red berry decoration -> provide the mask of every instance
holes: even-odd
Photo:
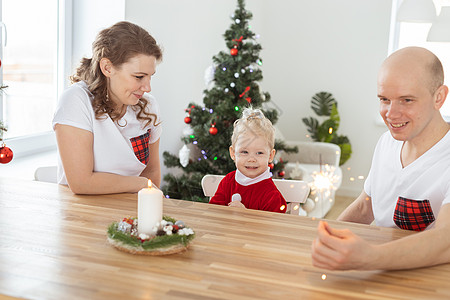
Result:
[[[230,54],[233,56],[236,56],[238,53],[238,49],[237,48],[233,48],[230,50]]]
[[[271,170],[274,168],[274,164],[273,163],[269,163],[268,165]]]
[[[8,147],[7,147],[3,144],[0,148],[0,163],[5,164],[9,163],[13,158],[13,151]]]
[[[192,119],[188,116],[184,118],[184,121],[186,124],[190,124],[192,121]]]
[[[280,177],[284,177],[285,175],[285,171],[281,171],[279,172],[278,173],[279,178]]]
[[[212,126],[209,130],[209,133],[212,135],[216,135],[218,133],[218,129],[213,125]]]

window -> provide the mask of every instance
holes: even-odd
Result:
[[[72,1],[64,0],[0,0],[0,19],[2,26],[0,33],[0,57],[1,61],[0,76],[0,82],[8,86],[0,96],[0,118],[8,129],[4,136],[5,141],[14,151],[15,157],[31,154],[56,148],[56,143],[51,126],[51,122],[59,91],[64,88],[64,70],[67,66],[63,62],[67,54],[66,45],[70,40],[71,36],[66,36],[68,31],[66,17],[71,9]]]
[[[423,47],[431,51],[438,56],[442,63],[444,68],[445,80],[444,84],[450,87],[450,43],[441,42],[427,42],[426,39],[432,23],[419,23],[397,22],[395,18],[396,14],[396,10],[401,2],[401,0],[395,0],[393,4],[393,14],[392,21],[395,25],[391,27],[391,34],[393,37],[391,40],[391,52],[395,51],[395,50],[409,46],[418,46]],[[441,108],[441,112],[448,121],[450,121],[450,96],[448,96],[445,105]],[[437,14],[440,14],[441,1],[437,0],[433,0],[434,3],[437,9]]]

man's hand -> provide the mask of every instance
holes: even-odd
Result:
[[[331,228],[326,222],[320,221],[318,228],[318,237],[312,242],[312,264],[316,267],[333,270],[364,269],[374,269],[369,263],[376,260],[376,255],[375,246],[371,245],[347,229],[342,230]]]

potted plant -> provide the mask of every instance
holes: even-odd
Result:
[[[319,142],[325,142],[337,144],[341,148],[340,165],[344,164],[350,157],[352,153],[352,150],[350,142],[347,136],[337,134],[340,123],[340,118],[337,107],[337,103],[331,93],[325,92],[319,92],[314,95],[311,100],[311,108],[319,117],[329,117],[320,123],[318,119],[311,117],[302,119],[303,123],[305,124],[310,135],[313,140]]]

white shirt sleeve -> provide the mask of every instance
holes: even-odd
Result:
[[[53,118],[52,125],[54,130],[56,124],[68,125],[93,132],[93,118],[95,118],[94,112],[92,106],[90,97],[87,91],[82,87],[82,83],[76,83],[69,88],[61,95]]]

